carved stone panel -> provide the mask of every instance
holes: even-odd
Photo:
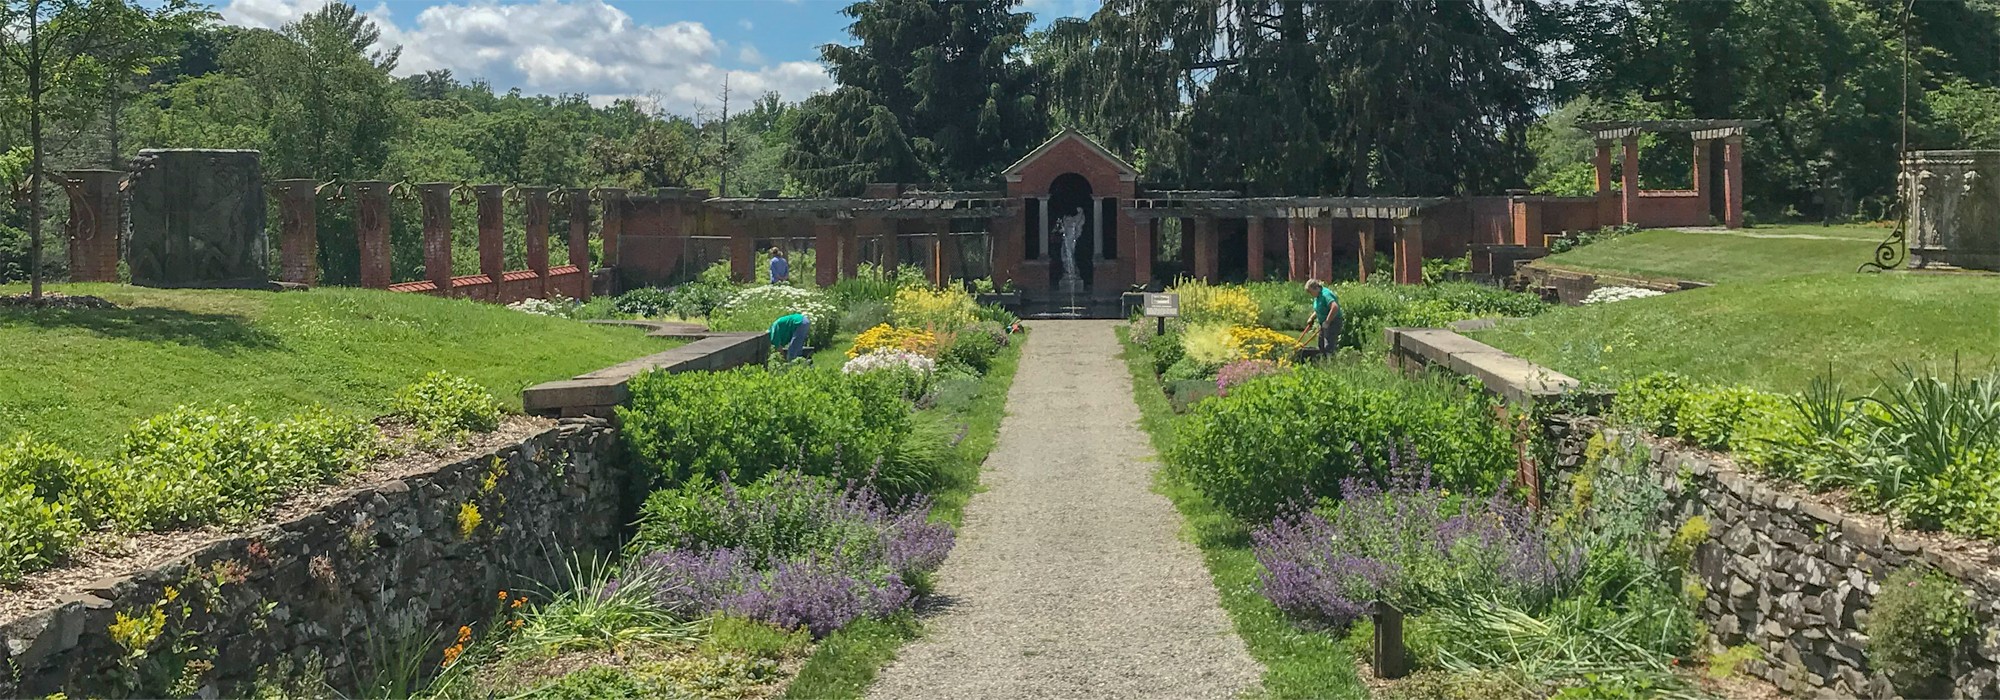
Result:
[[[1901,184],[1908,202],[1907,223],[1911,267],[1951,266],[2000,271],[2000,150],[1977,151],[1913,151],[1905,161]]]
[[[242,150],[149,149],[140,151],[134,160],[135,173],[128,187],[130,231],[129,264],[133,284],[158,287],[261,287],[268,284],[266,221],[266,200],[258,152]]]

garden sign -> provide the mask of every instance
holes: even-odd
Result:
[[[1178,295],[1171,293],[1145,293],[1141,312],[1144,316],[1158,318],[1159,333],[1164,335],[1166,318],[1179,316]]]

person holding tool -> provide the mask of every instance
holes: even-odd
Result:
[[[1337,348],[1344,321],[1337,296],[1333,291],[1317,279],[1311,279],[1306,284],[1306,292],[1313,297],[1313,311],[1300,338],[1301,345],[1305,345],[1305,339],[1317,326],[1318,332],[1317,353],[1323,355],[1332,354]]]

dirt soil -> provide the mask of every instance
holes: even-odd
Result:
[[[1140,427],[1128,370],[1119,357],[1113,321],[1048,321],[1037,324],[1010,392],[996,448],[987,461],[983,492],[969,502],[956,548],[937,576],[937,604],[929,608],[925,637],[911,644],[881,675],[870,695],[875,698],[1233,698],[1257,683],[1262,671],[1233,631],[1195,546],[1179,537],[1183,522],[1168,500],[1150,490],[1158,461]]]

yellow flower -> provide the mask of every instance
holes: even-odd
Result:
[[[853,346],[847,353],[850,359],[878,350],[886,349],[907,351],[935,359],[941,345],[936,334],[928,330],[897,328],[885,323],[866,330],[857,336]]]
[[[170,586],[164,587],[164,596],[166,601],[170,602],[175,600],[178,598],[179,592],[176,587]]]

